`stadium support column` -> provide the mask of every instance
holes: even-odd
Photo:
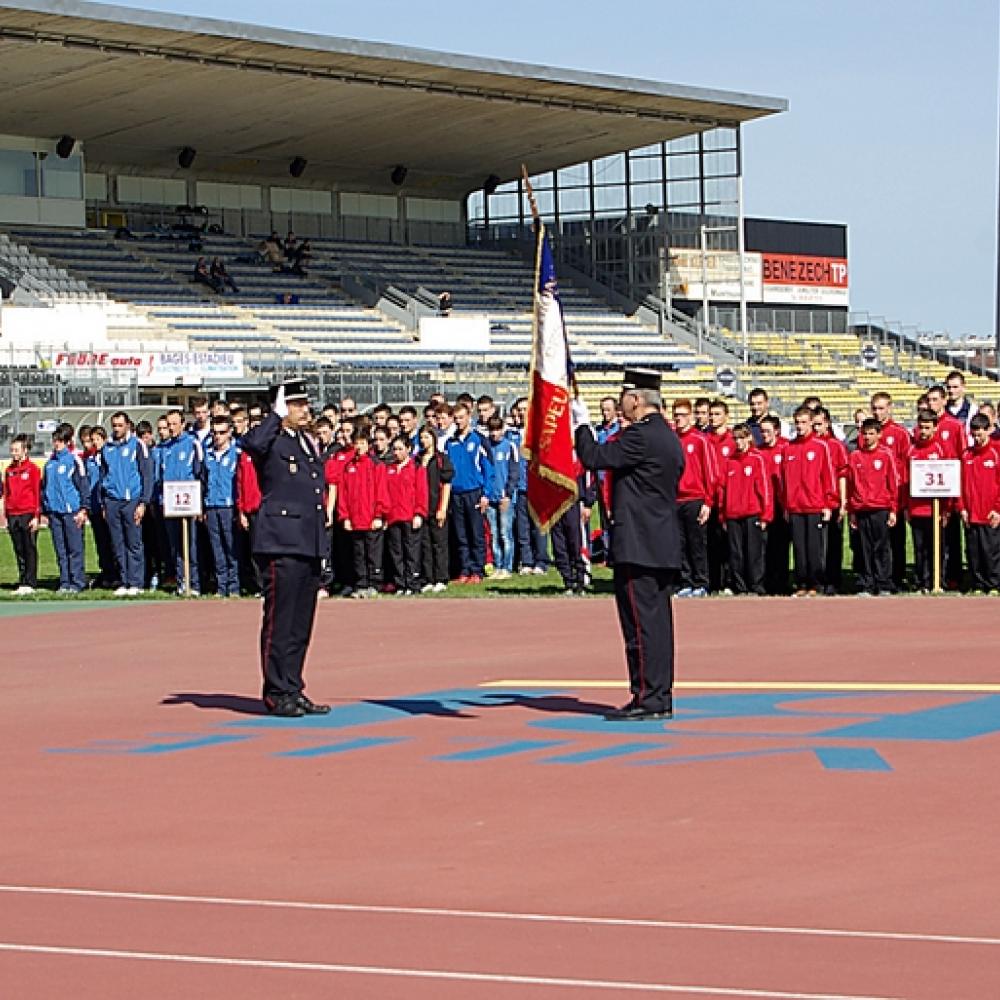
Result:
[[[736,132],[737,158],[737,236],[739,279],[740,315],[740,327],[742,351],[742,362],[745,367],[748,363],[748,316],[745,277],[745,228],[743,186],[741,130],[737,125]]]

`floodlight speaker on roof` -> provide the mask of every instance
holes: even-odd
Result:
[[[179,151],[177,163],[183,169],[188,169],[192,166],[196,156],[196,151],[193,147],[185,146]]]
[[[396,186],[402,186],[408,174],[408,170],[406,166],[402,165],[396,165],[390,176],[392,183]]]
[[[307,160],[300,156],[296,156],[291,162],[289,166],[289,172],[292,177],[297,178],[301,177],[305,170],[307,165]]]
[[[491,174],[484,180],[483,188],[485,195],[490,196],[494,194],[500,184],[500,178],[495,174]]]
[[[68,134],[62,136],[58,141],[55,148],[58,156],[63,159],[68,159],[72,154],[76,141],[74,137]]]

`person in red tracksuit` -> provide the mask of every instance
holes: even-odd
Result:
[[[37,533],[41,518],[41,471],[29,458],[30,441],[26,435],[20,434],[13,438],[10,446],[11,462],[4,471],[2,482],[2,496],[7,524],[18,567],[19,585],[15,593],[19,595],[32,594],[37,586]]]
[[[832,514],[827,537],[827,546],[824,581],[824,593],[829,596],[835,595],[842,588],[842,580],[844,529],[844,516],[846,512],[846,491],[848,460],[848,452],[846,446],[834,436],[830,411],[821,406],[814,409],[813,429],[815,435],[826,443],[831,454],[840,502]]]
[[[766,534],[765,569],[765,592],[771,595],[787,595],[789,585],[789,555],[790,537],[785,505],[783,465],[787,441],[781,434],[781,419],[775,416],[769,415],[761,418],[760,427],[762,442],[758,449],[768,465],[774,509],[774,516]]]
[[[786,510],[791,531],[796,589],[795,596],[814,596],[823,585],[826,553],[826,536],[833,511],[839,507],[840,501],[832,460],[827,444],[812,433],[813,409],[801,405],[794,413],[796,437],[787,444],[783,461]]]
[[[968,437],[965,424],[947,412],[947,394],[943,387],[937,385],[926,391],[927,404],[937,418],[936,438],[940,441],[946,459],[962,460],[968,443]],[[956,509],[949,518],[944,531],[944,559],[946,587],[950,590],[956,590],[960,587],[963,573],[962,554],[962,519]]]
[[[357,427],[352,437],[355,453],[353,458],[345,463],[337,501],[338,515],[346,531],[352,533],[353,552],[356,587],[352,592],[355,597],[374,597],[382,583],[385,519],[389,509],[389,500],[386,485],[386,465],[373,460],[369,453],[368,428]]]
[[[908,497],[909,467],[908,462],[911,437],[906,428],[894,420],[892,397],[887,391],[874,393],[871,399],[871,414],[879,422],[880,444],[893,453],[900,477],[900,493],[897,510],[902,511]],[[906,532],[904,519],[898,517],[896,526],[890,530],[890,545],[892,557],[892,579],[897,592],[904,588],[906,562]]]
[[[990,438],[989,420],[985,415],[978,413],[969,421],[973,442],[962,457],[962,494],[958,505],[961,518],[966,527],[966,546],[972,590],[990,592],[1000,590],[1000,451]]]
[[[249,453],[241,449],[238,456],[235,478],[235,503],[241,532],[239,546],[239,559],[242,589],[257,594],[263,590],[263,582],[260,568],[251,555],[254,524],[262,502],[262,496],[256,467]]]
[[[739,424],[733,431],[736,452],[729,459],[723,472],[720,515],[726,531],[729,548],[730,585],[735,593],[764,594],[763,582],[765,570],[765,533],[774,516],[773,494],[768,460],[754,447],[751,429],[748,424]]]
[[[388,499],[387,538],[394,576],[393,585],[396,592],[411,595],[421,590],[421,528],[428,513],[428,482],[426,469],[410,455],[410,440],[403,436],[397,436],[392,443],[393,464],[387,466],[385,475]]]
[[[909,522],[913,542],[915,583],[920,592],[927,593],[931,591],[933,584],[933,532],[946,524],[955,504],[950,500],[943,500],[940,505],[941,526],[935,526],[933,522],[933,501],[929,498],[912,496],[908,474],[905,495],[906,518]],[[909,472],[909,462],[916,460],[921,461],[943,460],[945,456],[941,443],[936,437],[937,418],[931,410],[919,410],[913,441],[907,458],[907,472]]]
[[[695,427],[691,400],[680,398],[674,401],[672,409],[675,429],[686,461],[677,490],[678,524],[680,530],[682,563],[678,597],[706,597],[709,581],[707,525],[717,494],[719,475],[716,453],[707,436]]]
[[[341,586],[341,594],[346,597],[350,596],[354,587],[353,548],[351,537],[344,529],[341,521],[336,515],[339,492],[346,464],[354,458],[355,454],[352,438],[356,425],[353,420],[342,421],[336,436],[338,449],[324,461],[324,476],[326,488],[326,521],[331,533],[331,557],[334,581]]]
[[[714,453],[717,472],[716,489],[713,499],[712,510],[707,523],[708,541],[709,589],[714,592],[729,590],[727,557],[728,549],[725,533],[720,523],[719,510],[722,471],[736,448],[732,433],[728,425],[729,407],[724,400],[716,399],[709,406],[709,428],[706,435],[707,440]]]
[[[859,534],[862,558],[858,584],[858,593],[874,595],[894,593],[889,532],[897,521],[899,500],[899,473],[893,453],[880,444],[880,427],[876,418],[867,418],[861,423],[859,448],[849,455],[847,475],[847,507],[851,525]]]

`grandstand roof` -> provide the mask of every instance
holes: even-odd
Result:
[[[39,137],[69,134],[83,141],[90,167],[130,167],[159,174],[176,169],[176,153],[184,145],[197,149],[197,174],[260,181],[288,181],[288,163],[297,155],[309,161],[302,185],[393,192],[389,173],[397,163],[408,167],[407,192],[455,198],[481,186],[489,174],[513,180],[524,160],[533,174],[722,125],[733,125],[787,109],[785,100],[301,33],[236,23],[65,0],[0,0],[0,133]]]

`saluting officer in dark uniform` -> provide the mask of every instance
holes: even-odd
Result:
[[[322,557],[326,549],[323,464],[313,441],[305,434],[311,417],[305,380],[292,380],[272,388],[272,410],[262,423],[245,434],[241,445],[254,459],[263,498],[251,539],[253,553],[262,577],[264,602],[261,641],[264,704],[271,714],[286,717],[328,713],[329,706],[315,704],[304,695],[303,666],[313,626]]]
[[[630,424],[617,439],[598,445],[594,438],[584,404],[574,402],[575,446],[581,462],[590,469],[608,470],[612,476],[611,545],[616,603],[625,645],[632,698],[626,706],[606,716],[619,722],[671,719],[674,663],[674,641],[671,596],[676,575],[682,563],[676,511],[676,490],[685,463],[680,442],[661,414],[660,374],[654,371],[630,370],[625,371],[620,408]]]

